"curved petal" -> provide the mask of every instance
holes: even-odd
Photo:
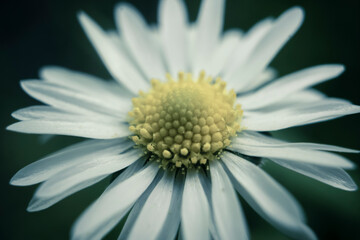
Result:
[[[170,209],[171,213],[167,217],[165,221],[167,227],[162,229],[158,236],[158,239],[175,239],[178,229],[180,222],[180,212],[181,198],[184,182],[183,176],[177,175],[175,179],[174,186],[174,190],[170,205]],[[154,181],[139,199],[131,210],[130,214],[127,218],[124,226],[118,239],[122,240],[128,239],[129,233],[145,203],[151,193],[160,180],[163,174],[158,174]]]
[[[82,137],[98,139],[106,139],[119,138],[131,135],[131,133],[126,125],[120,122],[114,121],[105,121],[103,120],[100,122],[89,121],[88,118],[78,118],[71,120],[46,120],[40,119],[32,120],[28,120],[15,123],[7,127],[7,131],[8,130],[25,133],[44,134],[50,134],[65,135]]]
[[[247,60],[258,43],[271,28],[273,24],[273,18],[267,18],[260,21],[253,26],[245,35],[240,43],[239,43],[229,59],[229,60],[224,68],[224,79],[228,82],[235,81],[237,80],[236,75],[238,67],[239,68],[244,64],[245,64]]]
[[[124,217],[134,203],[153,181],[158,171],[158,167],[156,163],[153,163],[148,165],[132,176],[114,185],[92,204],[77,220],[73,226],[72,233],[72,239],[78,240],[81,239],[100,239],[117,224],[118,221]]]
[[[78,18],[85,32],[107,68],[111,74],[115,79],[121,83],[133,93],[136,94],[141,90],[148,88],[148,84],[138,71],[134,65],[127,59],[126,54],[120,52],[118,48],[114,44],[114,43],[92,19],[86,14],[86,13],[82,12],[78,14]]]
[[[134,7],[129,4],[121,3],[116,6],[115,13],[116,23],[120,33],[121,33],[126,44],[129,48],[134,58],[137,62],[139,66],[143,71],[147,78],[149,80],[153,78],[164,78],[166,71],[161,56],[160,51],[157,50],[154,40],[150,35],[151,34],[145,21],[141,15]]]
[[[36,99],[50,105],[65,111],[83,114],[88,115],[103,115],[114,118],[124,116],[131,108],[131,103],[130,98],[119,103],[119,101],[115,102],[110,102],[106,100],[106,98],[90,96],[89,93],[84,93],[72,90],[56,84],[44,81],[32,80],[28,80],[24,81],[21,81],[21,85],[25,92]]]
[[[31,200],[27,208],[27,211],[32,212],[40,211],[52,206],[53,205],[65,198],[73,194],[98,182],[107,177],[107,175],[102,175],[102,176],[91,179],[86,180],[82,182],[77,185],[71,186],[73,187],[56,195],[50,196],[52,197],[47,197],[37,196],[35,192],[35,194]],[[43,185],[40,185],[39,189]]]
[[[158,237],[165,227],[166,225],[165,221],[166,221],[168,214],[171,214],[171,201],[173,196],[173,192],[177,192],[173,189],[174,185],[175,173],[173,172],[166,171],[161,179],[154,189],[150,194],[140,212],[135,222],[134,223],[127,239],[159,239]],[[156,221],[152,218],[156,215]],[[172,206],[174,208],[181,206]]]
[[[210,217],[210,213],[209,204],[204,191],[198,175],[198,171],[194,170],[188,170],[186,177],[184,190],[182,202],[181,213],[182,218],[181,225],[182,235],[184,239],[191,240],[202,240],[210,239],[209,227]]]
[[[212,187],[211,188],[212,206],[216,228],[218,232],[220,239],[249,239],[249,236],[246,224],[246,221],[241,209],[240,203],[238,199],[230,181],[226,173],[221,165],[220,161],[210,161],[210,167],[211,183]]]
[[[302,142],[286,142],[279,139],[264,135],[260,133],[249,131],[242,131],[238,136],[236,140],[236,144],[245,145],[256,146],[273,147],[277,148],[288,147],[293,147],[311,150],[316,150],[336,152],[355,153],[360,153],[360,151],[358,150],[351,149],[332,145]]]
[[[269,67],[262,72],[256,77],[247,85],[242,88],[241,90],[236,93],[239,93],[248,92],[261,87],[271,81],[277,76],[277,71],[273,68]]]
[[[28,165],[17,172],[12,178],[10,182],[12,185],[23,186],[32,185],[47,180],[59,172],[67,168],[101,157],[118,154],[131,147],[134,143],[127,139],[116,139],[112,140],[89,140],[67,147]]]
[[[42,105],[37,106],[32,106],[20,109],[12,113],[13,117],[18,120],[43,120],[74,121],[87,121],[90,119],[95,122],[106,122],[112,119],[111,117],[103,115],[99,115],[91,116],[80,115],[76,113],[68,112],[50,106]],[[128,118],[124,113],[124,117],[115,119],[124,123]]]
[[[209,65],[209,68],[206,73],[212,76],[217,76],[221,74],[222,76],[224,73],[224,69],[227,65],[233,61],[233,55],[234,51],[239,44],[241,44],[242,38],[242,34],[241,30],[237,29],[232,29],[225,32],[224,33],[220,43],[218,45],[215,51],[213,56],[211,57]]]
[[[225,0],[203,0],[200,8],[196,24],[196,31],[195,48],[192,72],[195,74],[199,74],[199,71],[203,70],[207,71],[208,69],[209,60],[214,52],[219,41],[220,35],[222,31],[224,18]]]
[[[240,194],[251,206],[256,212],[275,227],[289,236],[295,239],[316,239],[316,237],[312,231],[303,222],[303,213],[301,208],[292,196],[279,184],[258,167],[244,159],[230,153],[226,152],[221,156],[223,161],[234,178],[235,185],[237,190]]]
[[[170,71],[173,76],[176,76],[178,72],[182,71],[184,72],[188,71],[187,54],[186,36],[187,32],[187,24],[188,24],[186,8],[183,0],[161,0],[159,8],[159,20],[160,36],[162,40],[163,51],[167,61],[166,62]]]
[[[287,168],[304,175],[324,183],[337,188],[349,191],[353,191],[357,190],[357,185],[352,179],[344,170],[340,168],[330,167],[319,166],[315,165],[302,163],[298,162],[291,162],[278,159],[271,158],[269,159],[280,165]]]
[[[243,126],[248,130],[257,131],[273,131],[287,128],[297,126],[320,122],[360,112],[360,106],[354,105],[342,100],[334,99],[325,99],[321,101],[312,103],[306,103],[296,106],[286,108],[275,111],[263,112],[259,111],[255,113],[244,112],[244,118],[242,122]]]
[[[127,218],[118,238],[118,240],[127,240],[129,236],[129,234],[141,210],[149,196],[157,185],[163,176],[163,171],[160,171],[156,176],[152,183],[150,185],[146,190],[139,198],[131,209],[131,210]]]
[[[178,232],[181,219],[181,205],[184,186],[184,175],[180,174],[177,174],[175,178],[174,186],[174,190],[170,206],[170,211],[165,221],[165,222],[167,226],[163,228],[159,235],[159,239],[175,239]]]
[[[242,67],[238,68],[235,81],[230,82],[230,87],[234,89],[237,92],[241,90],[245,86],[255,77],[261,73],[267,66],[284,45],[300,27],[303,21],[304,15],[302,8],[298,7],[293,7],[282,14],[274,23],[270,30],[258,43],[254,50],[249,57],[246,62]]]
[[[49,82],[81,92],[94,96],[104,98],[108,101],[114,102],[117,104],[133,96],[132,92],[127,89],[123,87],[117,82],[113,81],[109,81],[93,76],[89,74],[71,70],[66,68],[55,66],[46,66],[41,68],[40,73],[41,78]]]
[[[327,96],[320,92],[314,89],[309,89],[303,90],[292,94],[270,105],[264,107],[255,111],[246,111],[248,115],[253,113],[254,114],[258,114],[259,112],[266,113],[281,110],[279,109],[284,109],[297,107],[302,105],[303,104],[314,103],[316,102],[323,101],[326,97],[328,100]],[[241,100],[237,98],[237,103],[241,105]]]
[[[270,158],[277,158],[282,159],[286,161],[291,161],[307,163],[330,167],[353,168],[354,164],[347,159],[339,155],[335,154],[311,149],[307,148],[302,148],[300,144],[300,146],[293,145],[289,143],[285,148],[285,146],[279,147],[273,144],[268,144],[265,142],[261,142],[256,146],[257,139],[252,136],[248,134],[243,134],[236,138],[232,141],[232,145],[228,149],[247,155],[252,156]],[[252,145],[242,144],[247,141],[252,143]]]
[[[108,175],[114,172],[116,172],[127,167],[133,163],[141,157],[142,152],[134,148],[121,154],[108,156],[89,160],[85,162],[66,169],[60,172],[48,180],[37,190],[36,195],[43,197],[51,197],[59,194],[68,190],[84,181],[105,175]]]
[[[213,209],[211,208],[212,204],[212,200],[211,189],[212,188],[211,183],[211,179],[208,174],[208,173],[201,170],[198,171],[198,176],[202,185],[203,188],[208,201],[210,206],[210,211],[209,226],[209,230],[211,234],[212,239],[220,239],[218,231],[216,228],[215,224],[214,215]]]
[[[324,65],[316,66],[298,71],[294,73],[285,76],[276,80],[272,83],[262,88],[254,93],[239,97],[237,99],[245,110],[250,109],[256,109],[261,108],[276,102],[296,92],[320,83],[338,76],[344,71],[344,67],[342,65],[330,64],[328,65]]]
[[[15,119],[20,120],[32,120],[39,119],[64,120],[70,120],[77,119],[78,117],[82,118],[83,116],[73,113],[66,112],[62,110],[55,108],[51,106],[41,105],[37,106],[32,106],[24,108],[17,110],[11,114]],[[106,116],[105,119],[107,118]]]

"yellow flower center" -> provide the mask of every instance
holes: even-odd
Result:
[[[155,79],[151,81],[152,87],[148,93],[139,92],[139,97],[132,99],[133,105],[133,110],[128,113],[131,117],[130,125],[130,129],[135,135],[131,138],[137,145],[143,147],[147,153],[151,153],[150,160],[157,160],[164,169],[169,169],[199,167],[204,166],[208,169],[208,162],[218,158],[224,148],[230,145],[231,138],[237,134],[240,130],[240,123],[242,115],[242,110],[240,105],[235,105],[236,95],[233,90],[229,91],[225,90],[226,83],[219,78],[214,81],[202,72],[198,78],[195,78],[190,74],[179,73],[177,81],[167,74],[167,82],[161,82]]]

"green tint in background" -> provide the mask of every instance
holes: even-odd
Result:
[[[28,164],[58,149],[80,140],[72,137],[57,137],[44,144],[38,136],[22,134],[5,131],[5,127],[16,121],[9,115],[17,109],[39,103],[26,95],[19,86],[19,80],[24,79],[37,78],[38,70],[45,65],[58,65],[93,74],[105,78],[111,78],[78,24],[76,14],[80,9],[85,11],[106,29],[114,29],[113,8],[118,1],[97,1],[93,0],[63,1],[24,1],[2,1],[0,9],[1,26],[0,39],[1,93],[1,137],[0,184],[1,188],[0,207],[0,239],[67,239],[71,225],[78,215],[93,201],[99,196],[108,183],[109,179],[73,195],[44,211],[33,213],[26,212],[26,207],[36,187],[16,187],[8,185],[9,180],[16,171]],[[258,21],[269,16],[277,16],[291,6],[298,5],[304,7],[306,14],[305,21],[301,29],[290,41],[271,64],[281,75],[310,66],[325,63],[344,63],[347,69],[339,78],[315,87],[330,96],[345,98],[356,104],[360,104],[359,31],[359,1],[350,0],[328,1],[308,0],[304,1],[280,0],[237,0],[228,1],[226,6],[225,29],[236,27],[247,30]],[[304,207],[310,225],[321,239],[360,239],[360,192],[347,192],[333,188],[267,162],[263,168],[294,194]],[[293,141],[308,141],[325,143],[360,149],[360,114],[313,125],[275,132],[274,136]],[[263,220],[242,201],[253,239],[288,239]],[[148,21],[155,23],[157,16],[157,0],[132,0],[131,2],[143,13]],[[195,20],[200,0],[193,1],[187,0],[190,20]],[[359,186],[359,170],[349,172]],[[116,239],[120,227],[107,236],[111,239]],[[360,155],[346,155],[357,163]]]

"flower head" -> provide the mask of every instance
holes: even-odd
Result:
[[[151,157],[159,161],[164,169],[168,169],[181,168],[184,172],[186,168],[190,168],[195,166],[208,165],[209,161],[218,158],[222,150],[230,145],[232,139],[240,129],[240,123],[242,112],[240,105],[235,105],[236,95],[234,91],[229,92],[225,90],[226,83],[219,78],[214,82],[203,73],[198,78],[194,80],[191,74],[179,73],[179,78],[177,82],[170,76],[168,76],[168,82],[162,83],[158,80],[151,81],[152,88],[148,94],[141,93],[139,97],[131,99],[135,108],[128,114],[133,118],[130,123],[130,130],[137,135],[132,137],[133,141],[139,146],[143,146]]]
[[[295,239],[316,239],[315,235],[306,224],[303,211],[292,195],[266,173],[253,159],[267,159],[287,168],[332,186],[346,190],[356,190],[357,186],[343,169],[353,168],[354,164],[345,158],[332,152],[355,153],[359,151],[330,145],[309,143],[291,143],[276,139],[263,133],[327,120],[360,112],[360,107],[341,99],[328,98],[310,87],[336,77],[345,70],[340,64],[327,64],[308,68],[276,79],[276,71],[268,66],[276,54],[300,26],[303,20],[303,10],[298,7],[291,8],[275,20],[265,19],[244,34],[239,29],[222,33],[224,0],[203,0],[196,23],[188,23],[184,2],[180,0],[162,0],[159,9],[159,27],[149,27],[138,11],[128,4],[118,4],[115,14],[119,32],[105,32],[85,13],[79,13],[80,23],[115,81],[105,81],[96,77],[58,67],[44,67],[40,73],[42,80],[23,80],[22,86],[26,93],[48,105],[28,107],[14,112],[13,116],[20,121],[8,127],[9,130],[27,133],[67,135],[85,137],[90,139],[61,150],[21,169],[11,180],[12,185],[29,185],[41,183],[28,207],[28,211],[38,211],[49,207],[68,196],[111,175],[117,176],[100,197],[79,217],[72,229],[72,239],[101,239],[122,219],[129,213],[119,239],[174,239],[180,226],[183,239],[249,239],[248,230],[236,192],[240,194],[259,215],[285,234]]]

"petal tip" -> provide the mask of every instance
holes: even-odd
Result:
[[[95,24],[91,17],[85,12],[84,11],[80,11],[77,13],[77,17],[80,24],[84,30],[85,30],[90,27],[91,27],[91,25]]]
[[[48,79],[48,75],[53,73],[54,71],[58,71],[62,69],[61,67],[53,65],[48,65],[41,67],[39,70],[39,76],[40,78],[46,80],[44,79]]]
[[[295,6],[291,7],[289,10],[288,8],[288,12],[295,16],[299,17],[300,18],[304,18],[305,14],[305,9],[304,11],[303,7],[299,6]]]
[[[36,206],[32,200],[31,201],[26,209],[26,211],[31,212],[35,212],[43,210],[43,209]]]
[[[299,6],[294,6],[284,12],[281,17],[285,17],[292,21],[297,22],[298,26],[300,26],[301,25],[303,21],[305,16],[305,12],[303,8]]]
[[[334,75],[338,76],[342,74],[346,69],[344,65],[342,64],[330,64],[327,66],[331,67],[334,72]]]
[[[22,179],[18,177],[17,174],[17,173],[10,179],[9,184],[15,186],[21,186],[23,185],[21,180]]]
[[[16,131],[17,127],[16,129],[17,123],[14,123],[6,127],[6,130],[11,131]]]
[[[115,6],[114,10],[116,14],[124,14],[122,13],[128,9],[131,10],[135,9],[134,8],[130,3],[124,2],[119,2],[121,3],[117,3]]]
[[[81,10],[77,12],[77,18],[78,18],[80,22],[84,20],[86,19],[84,18],[88,18],[88,15],[83,11]]]

